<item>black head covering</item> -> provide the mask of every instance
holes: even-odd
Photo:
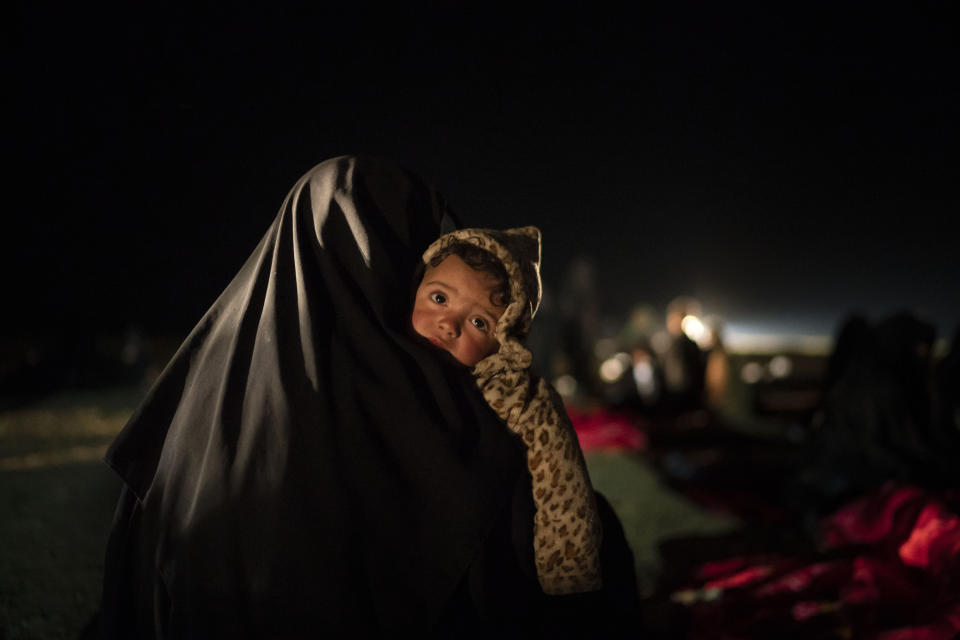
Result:
[[[415,337],[409,329],[411,285],[422,253],[431,242],[454,225],[440,197],[409,173],[382,162],[343,156],[318,165],[293,186],[274,222],[250,258],[186,340],[106,456],[137,499],[135,540],[125,543],[152,578],[139,577],[138,607],[148,609],[156,634],[178,637],[271,637],[280,630],[418,631],[429,628],[464,574],[523,469],[523,453],[476,391],[466,371]]]
[[[845,374],[848,368],[861,361],[871,351],[872,329],[866,317],[860,313],[851,313],[844,321],[837,332],[833,349],[828,360],[822,388],[828,390]]]

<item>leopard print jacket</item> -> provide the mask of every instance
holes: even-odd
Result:
[[[500,345],[499,350],[476,364],[471,372],[487,403],[525,445],[536,513],[534,519],[534,557],[540,584],[545,593],[555,595],[578,593],[599,589],[602,583],[599,557],[601,530],[594,493],[576,435],[558,394],[548,382],[533,374],[530,368],[533,356],[519,340],[527,333],[540,301],[540,231],[533,226],[510,230],[463,229],[444,235],[432,244],[422,256],[425,264],[455,242],[470,243],[488,251],[498,258],[506,270],[510,282],[511,300],[497,324],[494,333]]]

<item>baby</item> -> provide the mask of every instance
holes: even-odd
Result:
[[[546,593],[556,595],[593,591],[601,587],[599,552],[601,532],[594,494],[574,430],[555,389],[530,371],[532,356],[521,341],[526,336],[540,301],[540,232],[534,226],[508,230],[464,229],[443,235],[424,252],[425,272],[416,294],[411,317],[412,330],[468,367],[488,404],[523,441],[526,448],[536,514],[534,521],[534,552],[539,582]]]

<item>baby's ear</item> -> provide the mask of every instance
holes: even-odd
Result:
[[[506,230],[505,233],[512,235],[523,235],[535,241],[539,245],[541,241],[541,232],[536,226],[525,226]]]
[[[523,227],[504,230],[504,234],[510,239],[509,248],[514,257],[522,263],[527,262],[532,263],[538,270],[541,258],[541,232],[536,226],[526,226]]]

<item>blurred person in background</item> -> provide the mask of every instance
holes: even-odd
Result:
[[[723,321],[719,316],[711,315],[703,319],[706,333],[703,348],[705,356],[704,383],[704,403],[707,409],[714,413],[718,412],[722,409],[727,398],[727,393],[730,375],[730,360],[723,341]]]
[[[599,312],[596,294],[596,270],[592,261],[584,257],[578,257],[570,264],[558,297],[558,308],[560,328],[560,344],[555,375],[569,374],[575,380],[579,396],[594,397],[599,393],[597,373],[597,364],[593,348],[597,338],[599,321]]]
[[[909,313],[899,312],[871,326],[859,315],[851,316],[841,327],[828,365],[827,384],[821,405],[814,419],[812,444],[814,459],[806,477],[823,495],[828,506],[893,480],[933,487],[948,485],[955,463],[937,442],[936,431],[934,362],[932,352],[935,336],[934,325]]]
[[[669,342],[660,355],[663,380],[663,390],[662,403],[668,414],[676,415],[702,408],[705,388],[705,360],[703,352],[696,342],[689,337],[684,329],[684,322],[689,317],[695,318],[700,315],[700,304],[692,298],[683,296],[670,301],[666,311],[666,326]]]
[[[872,329],[866,317],[861,312],[855,312],[848,315],[842,322],[834,340],[834,346],[828,358],[822,386],[824,393],[837,382],[856,359],[861,356],[869,347],[869,343],[872,338]]]
[[[948,352],[945,356],[937,365],[938,399],[938,405],[941,427],[953,439],[960,437],[960,325],[955,330]]]

